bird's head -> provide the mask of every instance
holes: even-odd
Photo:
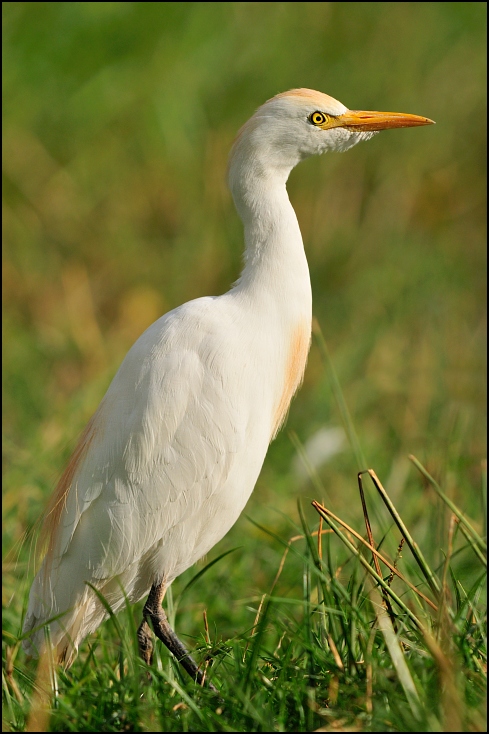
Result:
[[[361,141],[369,139],[378,131],[391,128],[408,127],[432,124],[433,120],[412,114],[369,111],[352,111],[335,99],[323,93],[307,89],[295,89],[277,95],[261,106],[239,132],[231,155],[230,178],[236,173],[236,164],[242,166],[246,160],[264,173],[268,170],[282,170],[287,173],[304,158],[331,150],[344,151]]]

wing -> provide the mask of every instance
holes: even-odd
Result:
[[[74,462],[56,500],[58,511],[51,546],[53,571],[76,554],[78,568],[83,565],[93,580],[110,578],[122,573],[141,558],[170,531],[195,513],[224,483],[233,463],[233,458],[244,443],[247,418],[239,407],[239,376],[235,374],[238,361],[228,341],[232,330],[217,307],[220,299],[198,299],[166,315],[147,330],[127,355],[74,455]]]

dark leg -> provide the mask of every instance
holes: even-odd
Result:
[[[152,586],[148,599],[143,610],[144,619],[138,631],[139,644],[142,657],[148,662],[144,652],[148,649],[148,640],[151,650],[150,654],[152,658],[152,644],[148,634],[149,628],[146,620],[151,620],[155,635],[161,640],[191,677],[201,686],[205,685],[205,675],[198,667],[195,662],[170,626],[161,604],[166,588],[163,582]],[[217,692],[216,688],[210,683],[206,683],[210,689]]]
[[[143,620],[140,625],[137,632],[140,656],[148,665],[151,665],[153,660],[153,649],[152,634],[145,618],[143,616]]]

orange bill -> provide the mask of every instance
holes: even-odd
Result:
[[[336,118],[338,125],[355,132],[366,131],[378,131],[393,128],[400,128],[435,124],[433,120],[421,116],[405,113],[349,110]]]

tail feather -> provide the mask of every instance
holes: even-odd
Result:
[[[80,644],[87,635],[98,627],[108,615],[106,611],[92,590],[88,589],[84,594],[84,598],[80,599],[74,608],[60,614],[60,610],[52,607],[48,608],[41,598],[36,599],[33,604],[32,594],[24,624],[23,633],[28,635],[23,642],[23,646],[28,655],[39,657],[45,645],[46,639],[45,627],[49,624],[49,632],[48,639],[55,652],[56,661],[68,668],[75,659]]]
[[[53,573],[45,575],[42,568],[34,580],[30,594],[28,608],[22,632],[27,635],[22,644],[27,654],[33,657],[39,657],[46,641],[45,626],[49,624],[49,639],[58,662],[67,668],[73,663],[80,645],[87,635],[95,631],[109,615],[98,594],[106,601],[115,614],[124,607],[127,598],[131,604],[149,593],[152,581],[147,568],[136,563],[122,575],[108,580],[92,580],[97,592],[85,582],[73,583],[73,576],[82,577],[82,573],[69,575],[59,574],[53,583]]]

